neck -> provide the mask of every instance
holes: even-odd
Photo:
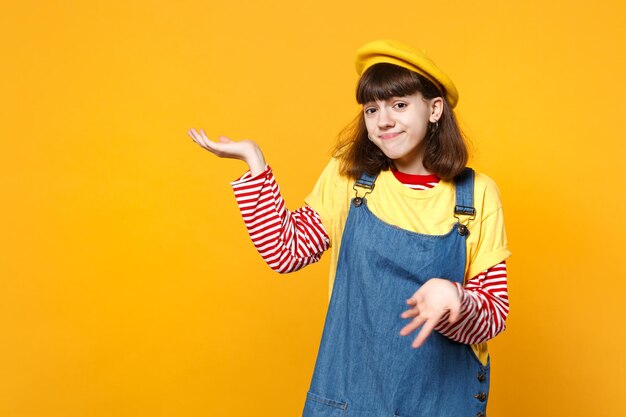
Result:
[[[423,141],[411,151],[400,158],[392,160],[392,163],[398,171],[408,174],[417,175],[431,175],[432,173],[425,168],[423,164],[423,157],[425,145],[424,141]]]

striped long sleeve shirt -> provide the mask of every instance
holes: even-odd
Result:
[[[319,260],[324,252],[330,247],[330,239],[321,222],[319,214],[308,205],[291,212],[287,209],[281,195],[280,190],[270,167],[266,166],[265,172],[252,178],[249,172],[231,184],[244,222],[253,244],[267,264],[275,271],[282,273],[293,272]],[[504,261],[466,281],[465,286],[457,284],[461,298],[461,312],[458,320],[454,323],[448,323],[448,314],[444,315],[435,328],[439,332],[452,340],[466,344],[474,344],[481,343],[492,338],[505,329],[505,322],[509,309],[506,266]],[[416,190],[435,187],[439,180],[436,176],[424,176],[419,183],[415,183],[415,176],[394,172],[395,176],[405,185]]]

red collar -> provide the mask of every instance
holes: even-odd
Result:
[[[391,170],[393,174],[397,180],[404,184],[415,185],[421,185],[425,186],[431,183],[437,183],[441,180],[439,177],[433,174],[425,175],[421,175],[409,174],[398,171],[392,167]]]

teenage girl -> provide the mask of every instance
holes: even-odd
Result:
[[[365,45],[357,51],[356,68],[360,76],[355,97],[363,110],[344,132],[332,158],[302,208],[293,212],[287,211],[271,170],[256,143],[220,137],[218,143],[209,140],[203,130],[187,132],[197,144],[219,157],[239,159],[248,163],[249,171],[232,184],[240,210],[254,245],[271,268],[282,273],[292,272],[316,261],[332,245],[330,281],[332,293],[315,369],[304,409],[304,416],[407,417],[484,416],[489,390],[489,359],[485,342],[503,330],[508,310],[505,260],[509,255],[498,189],[492,180],[465,167],[469,155],[453,111],[459,97],[453,82],[422,52],[395,41],[375,41]],[[405,337],[417,331],[412,342]]]

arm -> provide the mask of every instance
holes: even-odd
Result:
[[[190,129],[187,134],[200,146],[219,157],[237,159],[247,162],[250,171],[232,184],[236,198],[246,227],[255,246],[268,265],[276,271],[283,273],[292,272],[319,260],[322,254],[330,245],[330,240],[321,223],[320,217],[314,210],[307,206],[293,212],[287,210],[271,170],[266,164],[262,152],[256,143],[248,140],[236,142],[222,136],[217,142],[210,141],[203,130]]]
[[[506,264],[502,262],[481,273],[467,282],[466,286],[461,292],[461,307],[458,320],[450,324],[448,314],[444,315],[435,327],[440,333],[457,342],[467,344],[476,344],[484,342],[494,337],[505,329],[505,323],[509,310],[509,304],[507,287]]]
[[[418,347],[424,342],[432,330],[436,330],[445,336],[460,343],[471,344],[481,343],[494,337],[504,329],[509,307],[506,279],[506,264],[502,262],[481,273],[467,282],[465,288],[447,280],[436,278],[430,280],[419,289],[407,302],[412,308],[404,312],[401,317],[414,319],[401,330],[401,335],[407,335],[423,325],[412,346]]]
[[[267,167],[262,173],[255,177],[248,173],[232,184],[243,219],[251,239],[257,250],[268,265],[275,271],[281,273],[293,272],[319,260],[323,252],[329,248],[330,240],[323,227],[318,213],[308,206],[299,209],[293,212],[287,210],[272,172],[271,168]]]

